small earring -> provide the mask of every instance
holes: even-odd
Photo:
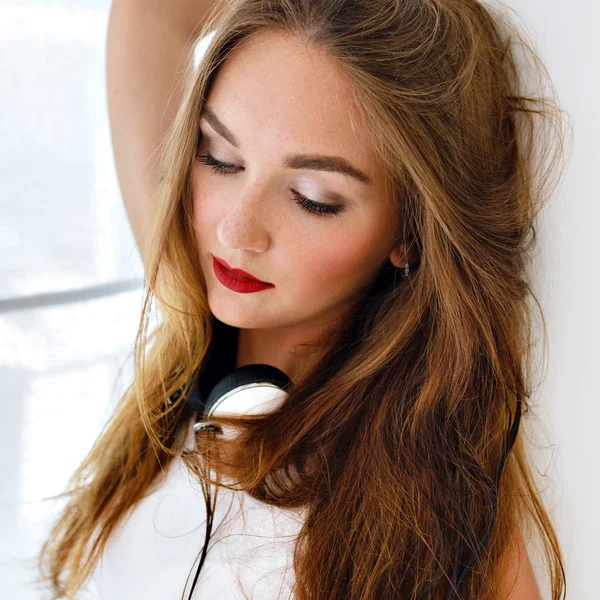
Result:
[[[410,263],[406,262],[404,268],[404,274],[407,279],[410,273],[410,269],[409,264]]]

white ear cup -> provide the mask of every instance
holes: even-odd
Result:
[[[226,414],[258,414],[270,412],[276,410],[287,396],[286,392],[274,384],[260,382],[247,384],[234,389],[219,398],[211,407],[208,412],[208,416]]]
[[[212,416],[223,416],[251,414],[266,414],[277,409],[288,395],[285,391],[272,384],[254,383],[256,384],[247,384],[236,388],[218,399],[211,407],[206,416],[194,424],[194,431],[198,432],[207,429],[212,429],[225,439],[234,439],[236,435],[234,427],[223,427],[214,425],[210,420]]]
[[[274,411],[281,405],[288,395],[286,388],[291,382],[287,375],[275,367],[264,364],[252,364],[237,368],[223,377],[214,385],[205,402],[205,410],[200,415],[200,420],[193,426],[196,432],[207,429],[215,430],[226,438],[235,437],[235,431],[225,431],[220,427],[211,423],[211,416],[228,415],[264,414]]]

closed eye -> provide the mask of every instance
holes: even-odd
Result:
[[[311,214],[326,216],[337,216],[344,210],[344,206],[336,206],[315,202],[294,190],[294,194],[293,201],[303,210]],[[213,172],[223,175],[227,175],[234,174],[244,169],[243,168],[233,164],[220,161],[214,158],[210,153],[197,154],[197,160],[201,163],[210,166]]]
[[[208,153],[203,154],[199,154],[197,158],[200,163],[211,166],[213,171],[221,174],[228,173],[236,172],[236,165],[219,161],[214,158],[213,156]]]

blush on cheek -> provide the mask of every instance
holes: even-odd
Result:
[[[360,260],[352,254],[345,254],[349,249],[345,248],[338,252],[325,254],[321,253],[312,260],[304,260],[306,270],[311,282],[313,289],[326,290],[339,290],[339,288],[351,290],[353,287],[353,282],[357,277],[360,266]]]
[[[346,237],[336,245],[333,239],[328,244],[328,252],[319,254],[315,261],[306,261],[314,287],[318,285],[318,289],[334,289],[341,295],[350,297],[362,292],[368,286],[379,270],[381,261],[386,257],[380,256],[383,250],[372,242],[379,239],[374,233],[372,237],[362,238],[356,236]]]

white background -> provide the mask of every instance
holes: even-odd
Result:
[[[32,573],[24,559],[33,555],[52,515],[52,504],[38,501],[42,497],[59,492],[91,444],[132,375],[130,358],[141,305],[142,268],[119,194],[111,151],[105,95],[105,39],[110,0],[0,0],[0,383],[2,415],[0,430],[0,597],[21,600],[41,598],[41,593],[26,582]],[[598,174],[600,167],[600,80],[598,73],[600,6],[591,0],[566,3],[555,0],[511,0],[540,50],[574,129],[572,154],[565,178],[538,222],[539,253],[532,267],[532,277],[547,320],[549,338],[545,363],[540,358],[531,429],[546,503],[557,526],[566,559],[568,600],[597,600],[600,518],[597,508],[600,449],[600,352],[597,341],[600,333],[598,267],[600,256]]]

